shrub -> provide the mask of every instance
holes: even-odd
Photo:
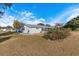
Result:
[[[56,40],[63,39],[70,35],[70,29],[60,28],[54,28],[49,30],[44,34],[45,36],[45,38],[52,40]]]

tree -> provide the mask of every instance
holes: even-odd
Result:
[[[40,23],[36,24],[38,25],[43,26],[46,24]]]
[[[9,9],[12,5],[12,3],[4,3],[5,8],[6,7],[9,7]]]
[[[57,28],[61,28],[62,26],[62,24],[60,23],[55,23],[55,27]]]
[[[13,25],[14,29],[20,29],[21,28],[21,24],[18,20],[14,20]]]
[[[11,8],[12,4],[13,3],[4,3],[0,4],[1,7],[2,5],[0,12],[0,19],[1,17],[5,12],[5,11],[7,8]],[[4,11],[3,12],[3,10],[4,10]]]
[[[73,30],[77,30],[75,29],[79,28],[79,16],[76,17],[72,19],[64,25],[64,28],[71,28]]]

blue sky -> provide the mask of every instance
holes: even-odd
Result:
[[[28,24],[32,24],[43,23],[53,25],[56,23],[65,23],[71,19],[79,15],[79,11],[78,13],[79,8],[79,4],[77,2],[76,4],[72,3],[15,3],[17,4],[14,3],[11,8],[6,10],[6,12],[3,16],[3,18],[1,18],[0,22],[2,27],[3,26],[12,25],[12,24],[15,19],[25,23]]]

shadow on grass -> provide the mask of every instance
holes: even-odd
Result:
[[[10,39],[12,36],[10,36],[6,37],[0,38],[0,43]]]
[[[7,33],[3,32],[5,33],[0,33],[0,36],[4,36],[16,33],[14,32],[5,32]]]
[[[45,36],[42,36],[42,38],[43,38],[47,40],[49,39]]]

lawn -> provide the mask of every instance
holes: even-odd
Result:
[[[65,39],[64,39],[61,41],[54,41],[46,40],[45,37],[44,39],[42,35],[21,35],[17,34],[16,36],[16,34],[12,37],[9,39],[5,41],[0,43],[0,55],[8,55],[17,56],[15,55],[20,56],[27,56],[25,55],[30,56],[28,55],[33,56],[38,56],[36,55],[41,56],[39,55],[44,56],[51,56],[55,55],[53,56],[60,55],[79,55],[79,33],[77,32],[71,32],[71,35]]]

